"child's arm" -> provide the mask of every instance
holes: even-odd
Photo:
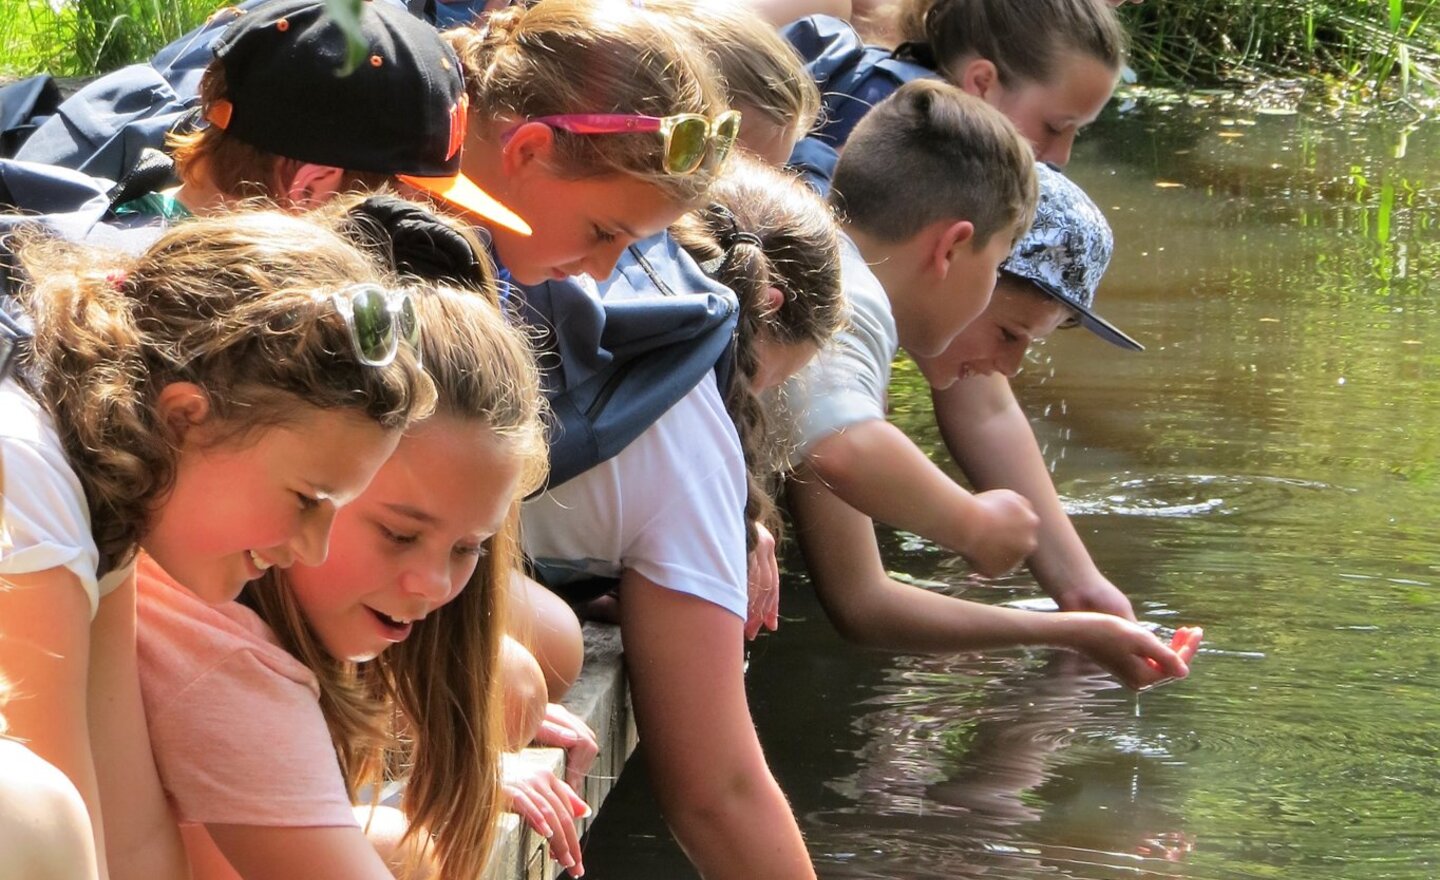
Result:
[[[243,880],[394,880],[395,875],[360,827],[292,827],[207,824],[206,828],[219,850]]]
[[[937,423],[948,449],[975,487],[1006,487],[1028,497],[1040,519],[1038,546],[1028,563],[1041,587],[1057,601],[1062,610],[1100,611],[1134,620],[1133,608],[1124,593],[1100,573],[1062,506],[1027,419],[1003,375],[971,377],[933,395]]]
[[[815,874],[793,815],[766,763],[748,709],[743,676],[743,620],[716,604],[660,586],[629,569],[621,579],[621,623],[637,725],[646,744],[645,752],[658,800],[676,838],[706,880],[749,880],[813,878]]]
[[[91,607],[79,579],[65,568],[56,568],[22,575],[5,575],[0,586],[0,669],[13,686],[12,698],[5,708],[9,736],[22,740],[41,758],[58,768],[75,784],[90,814],[100,877],[107,877],[99,793],[87,721],[87,694]]]
[[[96,853],[88,813],[81,797],[68,777],[17,742],[0,737],[0,877],[24,878],[28,880],[95,880],[97,873]]]
[[[845,638],[868,646],[910,651],[943,652],[1036,645],[1067,648],[1086,654],[1131,687],[1145,687],[1163,679],[1184,676],[1188,670],[1178,656],[1153,635],[1132,622],[1108,615],[1069,612],[1054,614],[996,607],[951,597],[896,582],[885,573],[871,520],[838,498],[806,470],[787,482],[787,500],[811,577],[826,612]]]
[[[819,441],[806,453],[807,464],[838,498],[867,517],[917,534],[962,554],[982,575],[995,576],[1009,572],[1034,550],[1037,520],[1027,501],[1013,492],[1000,490],[972,495],[943,472],[899,429],[883,419],[870,419],[852,425]]]

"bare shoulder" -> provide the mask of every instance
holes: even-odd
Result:
[[[0,737],[0,877],[22,877],[37,880],[67,880],[96,878],[97,871],[93,840],[86,808],[77,789],[64,774],[16,741]]]

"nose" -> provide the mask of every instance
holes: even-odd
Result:
[[[1010,378],[1014,378],[1020,371],[1028,345],[1017,344],[1008,347],[997,356],[994,363],[997,370]]]
[[[1038,159],[1063,167],[1068,164],[1076,135],[1076,131],[1071,129],[1049,140],[1038,152]]]
[[[336,511],[327,505],[325,510],[306,520],[291,544],[295,559],[305,565],[313,567],[323,564],[328,555],[328,542]]]
[[[438,607],[452,598],[453,586],[450,575],[449,559],[445,560],[430,560],[419,562],[405,573],[402,579],[402,587],[407,594],[423,599],[433,607]]]
[[[629,245],[628,241],[618,238],[615,242],[602,246],[597,246],[584,262],[585,272],[598,282],[604,281],[613,273],[621,255]]]

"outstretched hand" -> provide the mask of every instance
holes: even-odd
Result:
[[[590,808],[572,788],[547,768],[526,759],[523,755],[508,753],[502,756],[501,790],[508,810],[516,813],[539,834],[549,840],[551,856],[574,877],[583,876],[584,870],[576,820],[590,814]]]
[[[1170,647],[1151,632],[1136,624],[1108,614],[1077,612],[1069,616],[1075,627],[1069,647],[1084,653],[1132,689],[1141,690],[1175,679],[1185,678],[1189,671],[1188,661],[1198,648],[1201,634],[1198,628],[1183,628],[1184,639],[1179,632]]]

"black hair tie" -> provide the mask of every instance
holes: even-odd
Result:
[[[712,203],[705,209],[718,243],[723,251],[721,256],[701,264],[701,268],[708,276],[715,277],[724,274],[737,255],[737,250],[740,245],[747,244],[757,248],[763,248],[763,242],[757,234],[739,228],[738,220],[724,204]]]

